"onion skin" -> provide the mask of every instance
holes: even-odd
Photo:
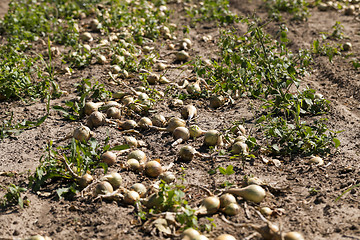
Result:
[[[196,230],[192,228],[187,228],[189,229],[184,230],[182,234],[182,237],[188,237],[190,239],[194,239],[199,236],[200,236],[200,233]]]
[[[188,122],[190,122],[192,118],[193,118],[197,115],[197,111],[196,107],[190,104],[185,106],[184,106],[181,111],[181,115],[183,119],[184,119]]]
[[[223,234],[219,236],[214,239],[215,240],[235,240],[237,239],[233,236],[228,234]]]
[[[94,111],[94,112],[90,114],[87,120],[87,126],[89,126],[91,128],[100,126],[104,124],[106,120],[105,115],[98,111]]]
[[[146,186],[141,183],[136,183],[132,185],[130,189],[135,191],[141,196],[139,197],[144,197],[147,191]]]
[[[204,144],[208,146],[213,146],[218,145],[221,141],[221,137],[220,133],[216,130],[210,130],[206,132],[204,136]]]
[[[284,235],[284,240],[304,240],[304,237],[302,236],[303,235],[297,232],[289,232],[285,234]]]
[[[97,111],[98,111],[98,108],[102,106],[105,103],[101,102],[96,103],[92,102],[87,102],[84,107],[84,112],[86,115],[90,115],[92,112]]]
[[[197,126],[197,125],[193,125],[189,127],[190,136],[193,138],[197,138],[205,134],[207,132],[205,131],[204,131]]]
[[[247,144],[243,142],[237,141],[239,142],[235,142],[232,147],[232,153],[235,154],[243,154],[248,155],[249,153],[249,149]]]
[[[121,117],[121,112],[119,108],[115,107],[110,107],[106,112],[108,118],[120,119]]]
[[[230,203],[230,204],[226,206],[223,210],[223,211],[226,215],[233,216],[237,215],[240,211],[240,206],[236,203]]]
[[[167,131],[172,133],[177,127],[184,127],[186,126],[186,122],[182,119],[175,117],[174,117],[169,120],[168,125],[166,128]]]
[[[140,200],[140,196],[136,191],[132,191],[132,190],[125,193],[124,197],[124,201],[126,204],[133,205],[137,202],[136,201]]]
[[[113,192],[113,188],[111,184],[109,182],[105,181],[101,182],[96,185],[95,191],[95,194],[96,196],[101,195],[105,195]]]
[[[154,126],[160,127],[164,127],[166,123],[166,120],[164,116],[160,114],[158,114],[154,115],[151,119],[151,120]]]
[[[106,163],[109,166],[111,166],[115,164],[117,160],[117,158],[116,154],[110,151],[108,151],[104,153],[101,156],[101,158],[102,162]]]
[[[147,162],[146,161],[147,158],[146,155],[143,151],[139,150],[135,150],[131,152],[130,152],[128,156],[127,155],[127,159],[135,159],[139,161],[141,163]]]
[[[150,118],[146,117],[143,117],[139,120],[138,125],[139,127],[143,129],[148,129],[150,125],[151,127],[153,124]]]
[[[205,198],[202,203],[202,206],[206,208],[206,214],[213,214],[217,212],[219,210],[220,206],[220,199],[218,197],[214,196],[210,196],[210,197]]]
[[[213,108],[217,108],[221,107],[224,103],[224,97],[220,96],[213,96],[211,97],[210,98],[210,107]]]
[[[86,126],[80,126],[80,127],[75,129],[73,133],[73,137],[77,140],[81,142],[87,142],[90,138],[93,135],[91,129]]]
[[[236,195],[241,197],[247,201],[251,201],[256,203],[260,203],[265,197],[266,196],[266,192],[261,186],[255,185],[250,185],[248,186],[243,188],[237,189],[231,189],[227,190],[227,193],[232,193],[230,194]]]
[[[191,146],[182,146],[180,150],[178,155],[180,160],[186,162],[187,162],[191,161],[194,157],[196,153],[196,150]]]
[[[133,129],[137,127],[137,123],[133,120],[128,120],[124,121],[121,125],[121,128],[124,130],[128,130]]]
[[[170,183],[175,181],[176,177],[175,176],[172,172],[164,172],[160,174],[160,179],[164,181],[165,183],[170,184]]]
[[[81,188],[85,188],[87,186],[93,181],[93,177],[89,174],[87,173],[83,175],[78,181],[78,183]]]
[[[105,181],[106,180],[107,181],[112,185],[113,189],[118,189],[122,183],[122,178],[120,174],[116,172],[113,172],[103,177]]]
[[[223,194],[220,198],[220,207],[223,208],[232,203],[236,203],[236,199],[233,195],[229,193],[227,193]]]
[[[145,174],[150,177],[154,177],[154,178],[159,176],[162,172],[163,171],[162,167],[160,163],[156,161],[150,161],[146,163],[145,168]]]
[[[132,158],[127,160],[127,164],[130,170],[135,171],[139,171],[140,169],[140,164],[138,160]]]

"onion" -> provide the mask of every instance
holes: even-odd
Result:
[[[82,126],[79,127],[75,129],[73,133],[73,137],[77,140],[81,142],[85,142],[88,141],[93,134],[91,130],[87,127],[82,125]]]
[[[190,58],[190,56],[186,51],[182,50],[176,53],[176,61],[183,62],[187,62]]]
[[[250,185],[248,186],[243,188],[237,189],[230,189],[225,192],[230,193],[239,196],[248,201],[251,201],[256,203],[260,203],[265,197],[266,193],[264,189],[260,186],[256,185]]]
[[[252,177],[247,179],[247,184],[250,185],[260,185],[264,184],[262,180],[256,177]]]
[[[125,143],[130,147],[132,148],[136,148],[138,146],[138,142],[135,137],[129,136],[125,136],[124,139],[125,139]]]
[[[285,234],[284,235],[284,240],[304,240],[304,237],[302,236],[303,235],[297,232],[289,232]]]
[[[184,127],[176,127],[173,132],[173,136],[176,141],[171,145],[173,147],[179,144],[184,141],[186,141],[190,138],[190,134],[188,129]]]
[[[187,105],[183,107],[181,111],[181,115],[183,119],[187,120],[187,122],[190,122],[192,118],[196,116],[197,114],[197,110],[195,106],[191,105]]]
[[[131,152],[127,157],[127,159],[135,159],[139,161],[141,163],[147,162],[146,161],[147,158],[146,155],[143,151],[139,150],[135,150]]]
[[[115,107],[110,107],[106,112],[108,118],[120,119],[121,117],[121,112],[119,108]]]
[[[202,201],[202,205],[199,209],[199,213],[202,214],[213,214],[217,212],[220,207],[220,200],[218,197],[214,196],[211,196],[206,198]]]
[[[110,183],[106,181],[101,181],[103,182],[98,183],[95,188],[94,192],[96,196],[100,195],[104,195],[109,194],[113,192],[113,188],[111,184]]]
[[[121,72],[121,67],[117,65],[112,65],[110,68],[111,73],[116,74],[120,72]]]
[[[157,177],[161,174],[163,170],[161,164],[159,162],[155,161],[150,161],[146,163],[145,168],[145,174],[150,177]]]
[[[27,240],[46,240],[50,238],[44,238],[43,236],[39,235],[35,235],[33,236],[32,236],[28,238],[24,239]]]
[[[192,43],[190,39],[188,38],[184,38],[180,43],[180,48],[184,50],[187,50],[191,48],[192,47]]]
[[[148,129],[150,125],[151,127],[153,124],[150,118],[146,117],[142,117],[137,124],[138,124],[139,127],[143,129]]]
[[[221,137],[220,133],[216,130],[210,130],[206,132],[204,136],[204,144],[208,146],[213,146],[218,145],[221,141]]]
[[[224,97],[222,96],[217,96],[213,95],[215,96],[210,97],[210,107],[213,108],[217,108],[221,107],[224,103]]]
[[[138,160],[134,159],[128,159],[127,162],[127,164],[130,170],[134,171],[138,171],[140,168],[140,164]]]
[[[89,128],[97,127],[103,125],[106,121],[105,115],[98,111],[94,111],[94,112],[90,114],[87,120],[87,126],[91,127]]]
[[[142,102],[144,102],[144,101],[149,99],[149,96],[145,93],[143,92],[138,95],[138,100]]]
[[[147,80],[149,84],[153,84],[153,85],[157,83],[158,83],[160,78],[158,74],[152,73],[148,75],[146,79]]]
[[[160,179],[164,181],[164,182],[168,184],[175,181],[176,177],[175,176],[172,172],[164,172],[160,174]]]
[[[314,157],[311,157],[309,161],[308,162],[309,164],[313,164],[319,166],[323,165],[324,163],[323,159],[321,157],[317,157],[318,156]]]
[[[260,213],[266,216],[271,216],[273,212],[273,210],[268,207],[264,207],[260,208]]]
[[[122,178],[120,174],[116,172],[111,172],[113,173],[108,174],[103,177],[104,178],[102,179],[107,181],[112,185],[113,189],[118,189],[120,186],[122,182]]]
[[[240,206],[236,203],[231,203],[225,207],[223,211],[226,215],[232,216],[237,215],[240,211]]]
[[[197,125],[193,125],[189,127],[190,136],[193,138],[197,138],[205,134],[207,132],[205,131],[204,131],[199,127]]]
[[[166,128],[166,131],[171,132],[172,132],[178,127],[184,127],[186,126],[186,122],[183,120],[179,118],[175,117],[171,118],[168,122],[168,124]]]
[[[105,64],[107,60],[105,56],[101,54],[99,54],[98,56],[97,54],[96,60],[98,64]]]
[[[131,190],[131,191],[126,192],[124,196],[124,201],[126,204],[133,205],[139,200],[140,200],[140,195],[135,191]]]
[[[135,191],[141,196],[139,197],[144,197],[147,191],[147,190],[144,184],[140,183],[136,183],[132,185],[130,189],[131,189]]]
[[[108,101],[107,103],[106,101],[104,105],[99,108],[102,110],[106,110],[112,107],[115,107],[120,109],[121,107],[121,106],[118,102],[114,101]]]
[[[187,237],[191,239],[191,240],[196,238],[196,237],[200,236],[200,233],[196,230],[192,228],[189,228],[185,230],[182,233],[182,237]]]
[[[167,84],[171,82],[171,81],[166,78],[165,76],[161,76],[159,80],[159,83],[162,84]]]
[[[116,154],[110,151],[106,151],[108,152],[103,153],[100,158],[101,158],[101,161],[105,163],[109,166],[111,166],[115,164],[117,160],[117,158]]]
[[[78,183],[81,188],[85,188],[87,186],[93,181],[93,177],[89,174],[88,173],[84,174],[81,178],[80,176],[80,179],[78,179]]]
[[[199,235],[199,236],[194,238],[194,240],[210,240],[204,235]]]
[[[101,102],[96,103],[92,102],[86,102],[84,108],[84,112],[86,115],[90,115],[92,112],[97,111],[98,111],[98,108],[102,106],[105,103]]]
[[[80,39],[86,42],[90,42],[94,40],[93,39],[92,35],[88,32],[82,32],[84,33],[80,34]]]
[[[223,234],[219,236],[214,239],[215,240],[235,240],[237,239],[233,236],[228,234]]]
[[[151,120],[154,126],[160,127],[164,127],[166,123],[166,120],[164,116],[160,114],[155,114],[152,118]]]
[[[346,51],[350,51],[352,47],[352,44],[349,42],[347,42],[343,44],[343,50]]]
[[[234,141],[235,142],[241,142],[245,143],[247,139],[245,136],[239,135],[241,136],[236,137]]]
[[[188,93],[188,94],[192,95],[196,94],[200,94],[201,90],[200,86],[198,82],[193,83],[189,84],[186,87],[186,89]]]
[[[173,107],[178,107],[183,105],[183,100],[179,99],[172,99],[172,101],[170,105]]]
[[[238,135],[244,135],[246,134],[246,130],[244,126],[242,125],[238,125],[236,126],[231,129],[232,132]]]
[[[125,106],[130,105],[128,104],[134,103],[134,100],[132,96],[124,96],[121,101]]]
[[[178,155],[180,160],[183,161],[187,162],[191,161],[194,157],[197,151],[191,146],[182,146],[180,150]]]
[[[243,154],[248,155],[249,153],[249,149],[247,144],[243,142],[237,141],[239,142],[235,142],[232,146],[232,153],[235,154]]]
[[[233,195],[229,193],[227,193],[223,194],[220,198],[220,207],[223,208],[230,204],[231,203],[236,203],[236,199]]]
[[[120,125],[120,127],[124,130],[128,130],[133,129],[137,127],[137,123],[133,120],[127,120],[123,122]]]

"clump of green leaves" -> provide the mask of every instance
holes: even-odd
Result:
[[[22,208],[25,206],[29,206],[30,202],[30,201],[25,198],[22,197],[21,193],[25,192],[28,190],[25,188],[21,187],[14,184],[11,184],[7,187],[0,186],[4,191],[6,191],[5,195],[1,198],[0,199],[0,206],[5,208],[6,207],[17,205],[21,208]]]
[[[290,14],[291,15],[293,20],[299,20],[303,21],[307,19],[308,18],[310,14],[307,7],[308,5],[307,1],[303,0],[264,0],[266,4],[266,6],[268,10],[269,16],[274,18],[277,20],[281,20],[282,16],[281,15],[282,12],[286,12]]]
[[[235,14],[230,11],[229,6],[229,0],[206,0],[200,3],[192,4],[191,3],[190,7],[186,9],[187,13],[192,20],[193,23],[206,21],[207,22],[213,21],[217,21],[222,24],[234,23],[239,19]]]
[[[60,184],[68,183],[65,188],[60,188],[59,196],[68,193],[76,193],[79,187],[70,171],[67,167],[67,165],[71,168],[74,173],[80,177],[89,172],[93,172],[96,168],[103,167],[106,173],[108,166],[100,161],[100,155],[105,151],[109,150],[108,139],[105,142],[105,146],[100,146],[94,138],[92,138],[87,142],[83,143],[73,138],[68,146],[59,146],[54,149],[52,141],[46,148],[46,153],[40,159],[40,164],[36,169],[33,175],[29,177],[29,185],[34,191],[38,191],[43,186],[50,183],[50,181],[62,180]]]

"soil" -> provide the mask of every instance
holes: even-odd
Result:
[[[331,64],[326,56],[317,56],[312,66],[311,74],[302,80],[303,87],[308,86],[323,94],[331,103],[331,111],[327,115],[329,128],[335,131],[343,131],[337,135],[342,143],[337,152],[324,158],[326,164],[321,167],[308,166],[305,159],[296,158],[291,161],[280,159],[281,166],[268,165],[259,159],[244,162],[228,158],[218,158],[211,160],[195,160],[189,163],[181,163],[176,160],[177,148],[173,149],[168,145],[174,140],[170,134],[147,131],[135,136],[145,141],[146,147],[142,148],[152,159],[160,158],[163,166],[174,162],[173,172],[184,175],[185,180],[190,184],[199,185],[213,191],[225,180],[240,185],[244,176],[255,176],[267,183],[267,198],[259,205],[278,210],[279,216],[270,218],[272,222],[281,226],[283,231],[297,231],[302,233],[306,239],[360,239],[360,187],[354,189],[335,201],[347,188],[359,183],[360,177],[359,161],[360,157],[360,71],[354,69],[347,58],[336,56]],[[58,200],[53,192],[49,195],[27,191],[25,195],[30,201],[30,206],[23,209],[15,208],[0,209],[0,239],[16,239],[38,234],[58,239],[181,239],[176,237],[153,236],[139,226],[134,213],[134,208],[116,202],[98,201],[93,202],[87,199],[67,200]],[[70,122],[63,119],[59,113],[52,110],[45,122],[38,127],[25,131],[17,136],[6,138],[0,142],[0,185],[5,186],[12,183],[27,187],[27,177],[37,168],[47,142],[68,135],[79,122]],[[307,21],[301,22],[290,21],[290,16],[285,15],[283,20],[289,29],[290,49],[295,52],[301,48],[310,48],[313,40],[320,38],[320,32],[330,32],[336,21],[340,21],[344,28],[344,34],[350,38],[333,41],[337,43],[352,42],[352,57],[358,57],[360,52],[360,25],[356,18],[334,11],[321,12],[315,8],[310,10],[311,15]],[[215,110],[210,108],[204,100],[190,100],[184,102],[195,104],[199,113],[196,122],[202,129],[224,129],[230,127],[234,120],[244,120],[249,131],[254,121],[254,108],[246,99],[237,100],[233,105],[225,106]],[[68,95],[52,101],[52,105],[61,105],[66,100],[75,98],[74,84],[82,77],[91,76],[103,83],[107,83],[106,75],[108,66],[93,65],[83,70],[75,71],[71,76],[61,75],[57,76],[61,89],[68,91]],[[5,113],[13,112],[16,120],[27,119],[37,119],[45,114],[45,103],[39,102],[28,104],[18,101],[0,103],[0,118],[5,117]],[[198,40],[205,35],[219,36],[215,24],[204,24],[191,29],[190,36],[195,44],[189,54],[211,57],[216,56],[211,50],[216,48],[216,42],[205,43]],[[206,235],[212,238],[226,232],[233,235],[238,239],[243,239],[253,233],[253,229],[236,227],[225,223],[220,219],[221,214],[216,214],[212,217],[217,227]],[[248,1],[231,0],[231,10],[240,15],[248,15],[254,12],[264,20],[267,14],[262,2],[257,0]],[[252,208],[258,205],[238,200],[242,208],[240,214],[229,218],[234,222],[248,222],[264,225]],[[121,170],[120,164],[116,164],[111,170],[120,172],[123,177],[123,186],[128,187],[137,182],[142,182],[149,187],[153,180],[141,175]],[[103,141],[108,133],[111,138],[111,145],[122,143],[124,135],[116,129],[106,126],[95,129],[98,142]],[[169,107],[170,97],[156,104],[155,111],[168,117],[180,116],[179,109]],[[230,164],[234,166],[235,174],[224,176],[218,173],[209,176],[208,171],[219,166],[225,167]],[[178,80],[189,75],[190,71],[174,70],[165,73],[169,80]],[[195,187],[189,193],[196,203],[205,195]],[[268,33],[275,35],[280,23],[272,22],[265,28]],[[204,152],[200,140],[189,140],[189,144]],[[6,1],[0,4],[0,17],[6,13]],[[155,45],[159,50],[161,56],[169,51],[162,45]],[[136,86],[142,83],[134,78],[130,85]],[[164,59],[173,62],[173,56],[168,54]],[[46,46],[38,45],[39,51],[45,50]],[[207,223],[206,218],[201,218],[200,223]],[[250,239],[262,239],[258,234]],[[108,87],[112,90],[118,90],[118,87]],[[15,173],[10,177],[8,172]],[[161,85],[157,89],[165,89]],[[124,161],[125,157],[118,159]]]

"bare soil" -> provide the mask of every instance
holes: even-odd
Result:
[[[242,162],[235,159],[221,158],[208,161],[198,159],[188,163],[181,163],[176,161],[177,149],[172,149],[168,144],[173,141],[172,136],[166,133],[144,132],[134,136],[145,141],[147,145],[143,149],[151,159],[160,158],[164,165],[176,163],[172,170],[180,175],[184,172],[186,181],[191,184],[197,184],[213,191],[226,180],[239,185],[244,176],[256,176],[267,183],[267,198],[259,205],[283,210],[280,216],[271,218],[272,222],[280,225],[284,231],[300,231],[306,239],[360,239],[360,188],[356,188],[344,195],[339,201],[335,201],[345,190],[359,182],[360,178],[359,162],[360,158],[360,70],[355,71],[347,58],[336,56],[331,64],[326,56],[315,57],[310,76],[303,79],[303,87],[309,86],[322,94],[331,101],[331,112],[327,115],[329,128],[335,131],[344,130],[339,135],[341,145],[336,153],[325,158],[325,166],[317,167],[307,165],[305,159],[296,158],[291,161],[280,159],[281,166],[266,165],[261,159]],[[114,202],[84,200],[57,200],[55,194],[45,195],[28,191],[25,195],[30,201],[30,206],[23,209],[13,208],[0,210],[0,239],[15,239],[37,234],[45,235],[55,239],[179,239],[179,237],[170,238],[153,236],[139,226],[134,213],[134,208]],[[38,165],[47,142],[66,135],[79,123],[66,121],[56,112],[52,110],[49,118],[40,126],[26,131],[15,137],[7,138],[0,142],[0,172],[13,172],[15,176],[0,174],[0,185],[5,186],[12,182],[27,187],[27,176],[32,173]],[[355,18],[335,11],[320,12],[316,9],[310,9],[312,15],[306,22],[293,22],[285,15],[284,21],[289,29],[290,47],[292,51],[310,47],[314,39],[318,39],[321,32],[330,32],[336,21],[340,21],[349,39],[337,40],[337,43],[351,42],[353,57],[359,58],[360,48],[360,24]],[[202,129],[223,129],[231,126],[232,121],[245,119],[246,128],[250,130],[254,120],[254,109],[246,99],[239,99],[235,103],[215,110],[209,108],[208,103],[203,100],[185,100],[197,106],[199,113],[196,122]],[[70,76],[57,75],[62,90],[68,91],[70,95],[51,101],[53,105],[63,104],[64,100],[75,98],[74,85],[81,78],[90,76],[107,84],[106,74],[108,66],[93,65]],[[13,112],[16,119],[37,119],[45,114],[45,103],[0,102],[0,118],[9,112]],[[216,25],[207,23],[191,29],[190,35],[195,45],[189,54],[211,57],[215,54],[212,50],[216,48],[216,43],[205,43],[198,40],[205,35],[219,36]],[[265,19],[266,12],[261,1],[251,1],[231,0],[231,10],[240,15],[256,14]],[[211,238],[225,232],[242,239],[253,233],[251,229],[234,227],[222,222],[220,213],[212,216],[216,225],[214,230],[207,234]],[[245,211],[256,205],[239,200],[242,209],[240,214],[229,219],[234,222],[248,222],[264,224],[253,211]],[[137,181],[149,186],[152,180],[144,176],[125,171],[117,164],[110,170],[119,171],[124,179],[123,186],[128,187]],[[104,141],[107,130],[111,137],[111,146],[123,142],[124,135],[116,129],[103,125],[95,130],[98,141]],[[180,116],[179,109],[169,107],[170,97],[157,103],[155,110],[167,116]],[[236,174],[224,176],[219,173],[208,175],[208,170],[232,164]],[[171,80],[176,81],[189,75],[191,71],[170,70],[165,75]],[[268,33],[275,35],[280,23],[272,22],[266,28]],[[195,200],[200,200],[202,192],[195,188],[188,192]],[[188,141],[190,144],[201,150],[201,139]],[[0,16],[6,12],[6,5],[3,1],[0,5]],[[162,55],[169,51],[162,45],[156,45]],[[136,86],[141,84],[140,80],[132,79],[131,85]],[[173,56],[168,54],[164,59],[173,62]],[[183,20],[174,19],[174,23],[181,24]],[[39,51],[45,50],[46,46],[39,46]],[[112,90],[119,90],[118,87],[108,87]],[[262,239],[259,235],[250,239]],[[165,87],[155,86],[160,89]]]

